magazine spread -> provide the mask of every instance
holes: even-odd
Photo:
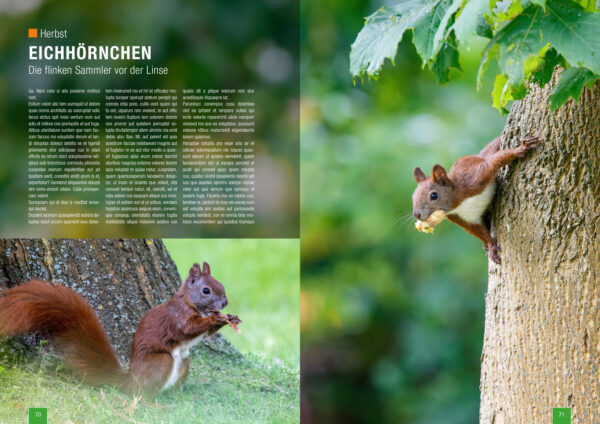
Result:
[[[0,417],[0,423],[197,423],[600,424],[600,59],[600,0],[371,0],[367,1],[263,0],[0,0]]]

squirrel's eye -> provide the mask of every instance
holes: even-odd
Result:
[[[434,192],[430,193],[430,200],[432,200],[433,201],[438,199],[438,195],[437,192]]]
[[[210,293],[210,289],[206,287],[205,288],[204,287],[202,291],[204,294],[208,294]]]

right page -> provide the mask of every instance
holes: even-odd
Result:
[[[600,220],[600,60],[600,16],[597,1],[391,1],[305,1],[302,10],[302,381],[302,419],[308,423],[372,422],[446,424],[483,423],[599,423],[600,308],[598,224]]]

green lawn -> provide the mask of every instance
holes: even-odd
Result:
[[[48,423],[224,423],[299,423],[299,382],[298,373],[285,366],[275,366],[254,355],[243,359],[215,354],[208,351],[200,351],[192,356],[190,376],[182,390],[175,390],[160,395],[154,403],[138,402],[112,388],[96,388],[83,385],[63,371],[53,372],[41,370],[37,362],[0,371],[0,424],[28,423],[28,407],[43,407],[48,409]]]
[[[154,403],[138,402],[112,388],[101,389],[82,385],[63,370],[44,367],[46,356],[14,367],[0,368],[0,423],[27,423],[28,407],[47,407],[49,423],[212,423],[299,423],[299,244],[296,240],[164,240],[183,278],[194,262],[208,261],[212,275],[224,284],[229,300],[226,312],[238,315],[244,321],[240,326],[242,332],[240,336],[227,327],[221,331],[244,356],[218,354],[204,348],[192,353],[190,375],[183,389],[161,394]]]

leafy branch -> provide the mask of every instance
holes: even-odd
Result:
[[[351,49],[350,58],[350,71],[353,77],[377,79],[386,59],[394,63],[398,45],[408,30],[413,32],[412,40],[424,66],[431,70],[440,84],[448,82],[451,68],[460,70],[458,45],[468,43],[473,36],[487,37],[489,41],[483,52],[478,74],[478,89],[490,61],[497,60],[501,72],[496,75],[492,97],[494,107],[505,114],[508,101],[523,98],[528,92],[528,81],[542,86],[548,83],[556,66],[561,65],[566,71],[562,73],[549,99],[549,108],[554,111],[572,97],[577,101],[584,86],[590,87],[600,76],[600,14],[595,0],[409,0],[396,5],[381,8],[367,18]]]

